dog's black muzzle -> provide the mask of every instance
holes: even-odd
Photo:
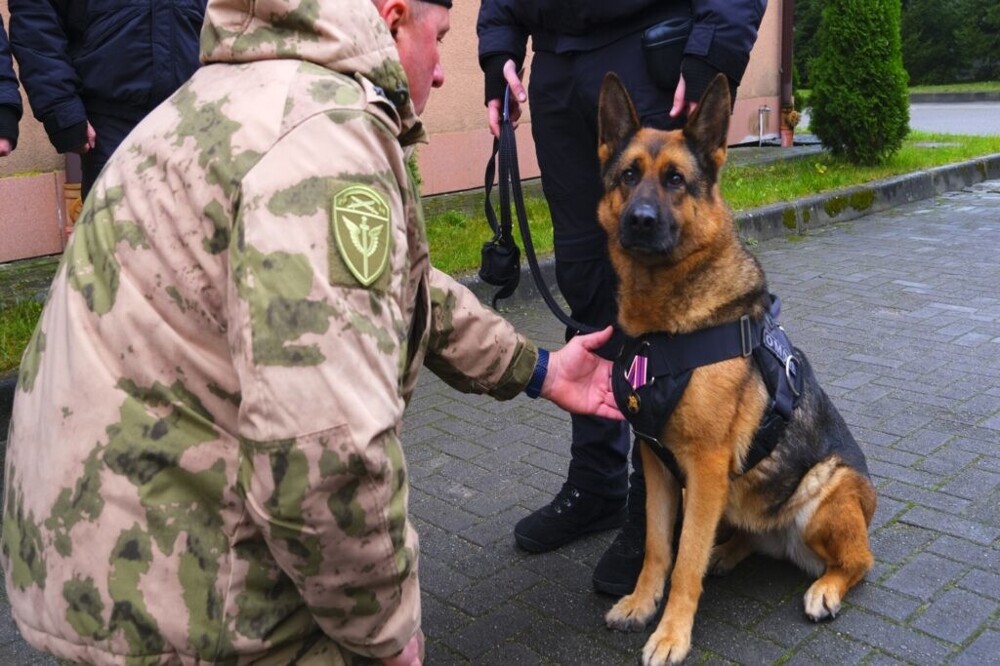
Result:
[[[660,206],[653,202],[647,200],[635,202],[626,209],[621,218],[619,229],[619,240],[624,249],[652,254],[665,254],[671,251],[676,244],[678,232],[676,223],[668,213],[664,214]]]

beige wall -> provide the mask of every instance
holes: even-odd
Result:
[[[748,67],[737,94],[737,100],[730,126],[729,139],[731,145],[758,141],[759,111],[760,106],[767,106],[772,110],[765,118],[763,137],[776,137],[779,131],[781,39],[781,17],[784,0],[771,0],[768,5]]]
[[[419,147],[418,156],[424,195],[482,187],[486,163],[491,153],[492,137],[487,128],[484,101],[484,82],[477,56],[476,22],[479,2],[454,2],[451,14],[451,28],[442,45],[441,54],[445,77],[444,87],[432,92],[423,119],[431,135],[430,144]],[[537,177],[538,169],[530,134],[530,108],[526,107],[517,136],[519,148],[519,168],[523,178]]]
[[[481,187],[486,161],[490,154],[492,139],[487,129],[483,98],[483,79],[477,63],[475,25],[479,2],[456,2],[451,13],[452,28],[441,48],[445,77],[444,88],[434,91],[423,117],[431,135],[430,144],[421,146],[418,151],[424,194],[433,194]],[[40,124],[35,121],[26,105],[18,149],[9,157],[0,159],[0,262],[59,252],[63,248],[64,208],[62,197],[64,158],[53,150]],[[771,110],[764,129],[764,137],[775,137],[778,131],[778,111],[780,48],[780,14],[783,0],[771,0],[735,106],[729,138],[732,144],[758,140],[758,108],[766,104]],[[530,108],[527,108],[518,133],[520,171],[523,178],[537,177],[538,170],[530,134]],[[0,0],[0,14],[8,24],[7,0]]]

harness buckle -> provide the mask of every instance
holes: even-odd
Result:
[[[753,345],[751,323],[749,315],[743,315],[740,319],[740,332],[742,356],[747,357],[751,355],[753,351]]]
[[[632,434],[638,439],[665,450],[667,450],[667,448],[660,440],[656,438],[638,431],[629,424]]]

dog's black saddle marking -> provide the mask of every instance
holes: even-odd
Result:
[[[761,319],[751,319],[747,314],[733,322],[684,334],[652,333],[628,339],[613,366],[612,387],[617,404],[636,436],[653,444],[651,448],[680,482],[684,483],[684,476],[673,454],[659,440],[665,424],[680,400],[695,368],[738,357],[753,356],[762,374],[771,397],[771,404],[764,414],[742,472],[746,473],[773,451],[801,396],[803,376],[794,348],[778,321],[781,300],[771,294],[771,304]]]

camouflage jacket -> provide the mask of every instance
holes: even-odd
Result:
[[[241,663],[323,632],[350,653],[379,658],[399,652],[419,626],[418,543],[408,519],[406,468],[400,442],[401,418],[420,365],[426,365],[458,389],[507,399],[524,390],[537,358],[537,349],[453,280],[430,267],[418,193],[406,163],[407,147],[425,136],[405,94],[406,81],[390,36],[369,0],[307,1],[210,2],[202,42],[204,67],[139,125],[113,156],[84,206],[21,368],[8,444],[3,531],[3,569],[16,623],[31,644],[66,659],[102,663]]]

